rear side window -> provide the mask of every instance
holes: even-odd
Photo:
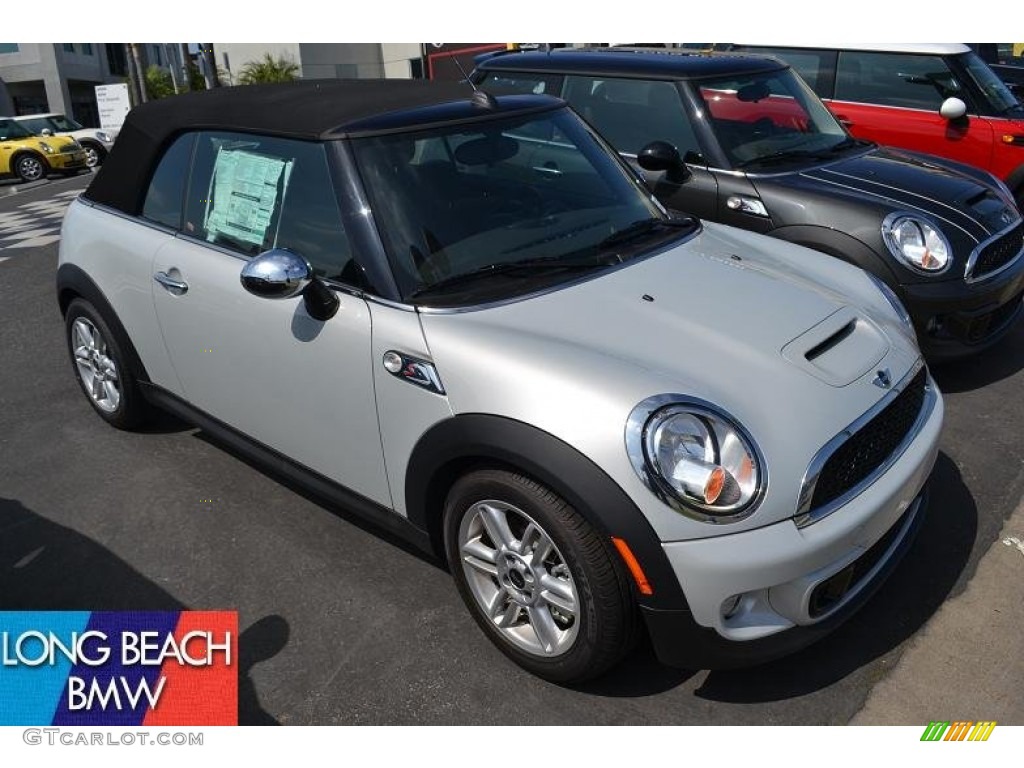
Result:
[[[700,149],[677,88],[674,82],[567,76],[564,96],[576,110],[596,128],[618,151],[635,155],[647,144],[656,140],[666,141],[674,145],[682,156],[689,151],[699,153]]]
[[[143,217],[151,221],[176,229],[180,228],[185,187],[195,134],[186,134],[177,138],[162,157],[150,182],[143,208]]]
[[[954,96],[968,101],[961,84],[941,58],[936,56],[881,53],[851,51],[840,52],[837,69],[835,98],[839,100],[925,110],[938,110],[944,100]]]
[[[287,248],[306,258],[320,277],[358,284],[358,271],[352,263],[350,245],[344,230],[323,144],[246,134],[209,132],[200,134],[197,141],[183,224],[185,234],[250,257],[273,248]]]

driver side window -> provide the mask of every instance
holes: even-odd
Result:
[[[306,258],[319,276],[362,287],[362,270],[354,263],[330,175],[324,146],[320,143],[237,133],[203,132],[197,138],[192,174],[186,199],[183,232],[192,237],[251,257],[271,248],[287,248]]]
[[[835,94],[837,100],[925,110],[937,111],[945,99],[953,96],[967,100],[962,87],[942,59],[936,56],[914,55],[845,51],[840,53],[838,61]]]

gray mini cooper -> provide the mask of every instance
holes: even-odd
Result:
[[[421,544],[447,561],[463,600],[487,637],[520,665],[549,680],[571,682],[598,675],[624,656],[643,627],[664,662],[691,668],[749,665],[794,650],[835,627],[869,597],[905,551],[924,515],[924,485],[934,462],[944,409],[898,299],[865,272],[813,251],[726,226],[669,216],[614,152],[560,100],[535,95],[495,97],[460,86],[407,81],[308,82],[185,95],[134,109],[104,166],[64,219],[57,282],[72,368],[91,407],[113,427],[134,428],[156,407],[173,412],[282,475]]]

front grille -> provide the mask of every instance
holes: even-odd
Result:
[[[978,279],[1003,267],[1016,257],[1024,248],[1024,221],[986,246],[979,254],[975,262],[971,275],[972,279]]]
[[[908,516],[914,513],[916,507],[912,506],[881,538],[856,560],[845,568],[816,586],[811,594],[809,602],[809,613],[812,618],[817,618],[827,612],[838,603],[853,589],[859,585],[885,555],[904,527]]]
[[[827,459],[819,474],[810,505],[811,512],[839,498],[867,478],[893,454],[907,436],[917,419],[924,402],[927,377],[926,370],[923,366],[903,391],[892,400],[888,405],[848,439]]]

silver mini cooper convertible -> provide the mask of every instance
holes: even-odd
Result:
[[[488,638],[520,665],[547,679],[566,683],[598,675],[624,656],[643,626],[663,662],[695,669],[751,664],[797,649],[836,626],[866,600],[906,550],[923,516],[923,488],[935,460],[943,410],[899,300],[864,272],[816,252],[734,228],[668,216],[630,169],[562,101],[538,95],[494,97],[463,85],[400,81],[308,82],[183,95],[134,109],[105,165],[64,219],[57,282],[73,369],[91,406],[119,429],[137,426],[154,406],[173,412],[329,501],[398,530],[445,558],[464,602]]]

